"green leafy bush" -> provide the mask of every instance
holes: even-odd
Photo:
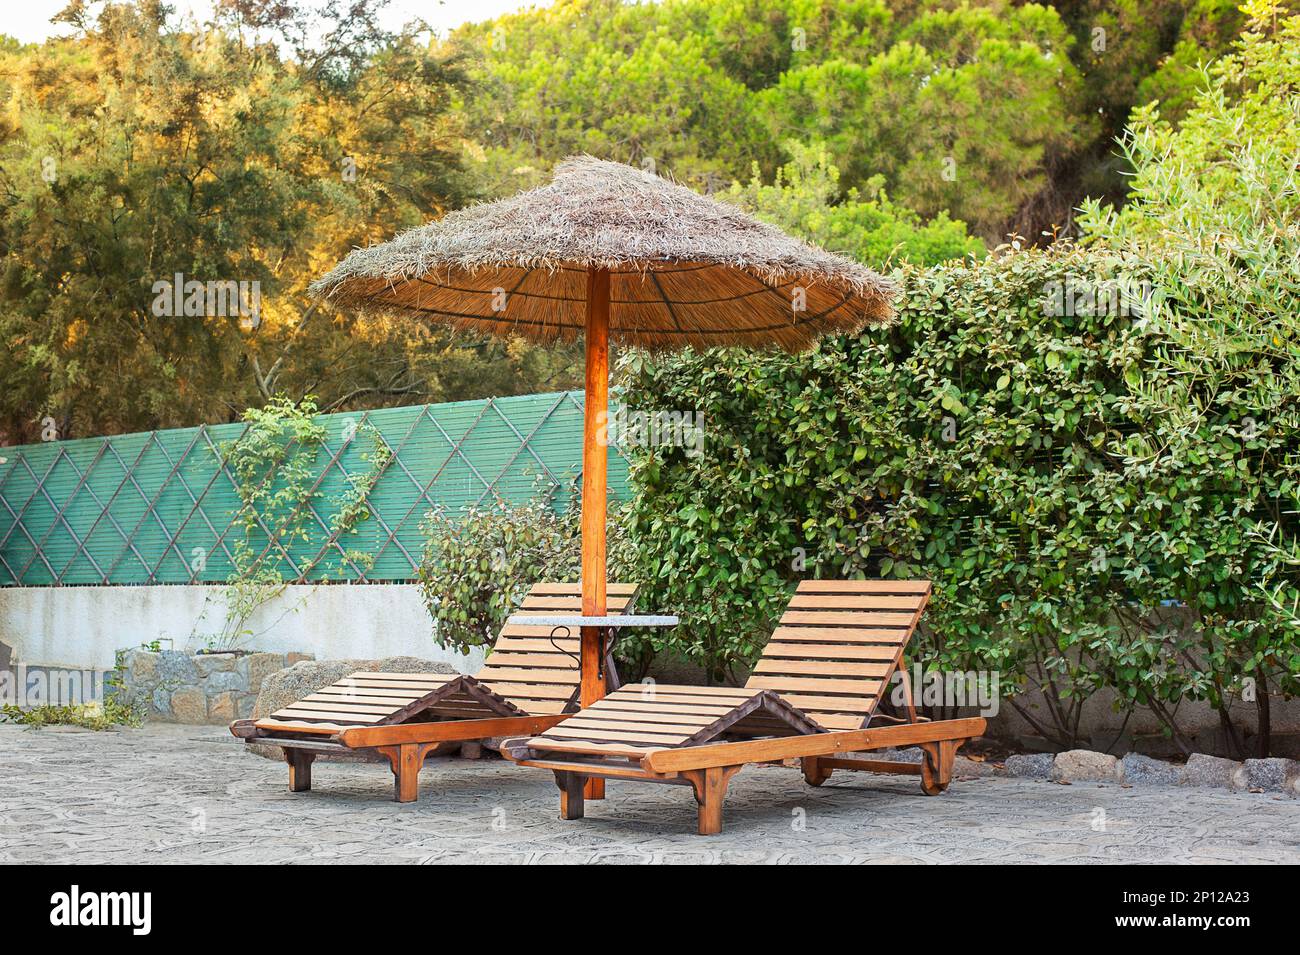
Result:
[[[421,527],[426,542],[418,574],[425,606],[436,625],[438,644],[465,653],[478,646],[491,647],[505,619],[516,610],[531,586],[542,581],[577,581],[580,577],[580,517],[576,500],[561,511],[542,495],[526,504],[514,505],[498,502],[487,508],[473,508],[463,512],[430,511]],[[627,539],[617,504],[610,504],[607,539],[607,563],[610,580],[618,580],[631,565]],[[628,644],[628,652],[636,657],[638,648]]]
[[[816,576],[930,577],[936,594],[912,656],[947,669],[996,669],[1005,692],[1041,688],[1046,711],[1032,710],[1014,696],[1010,703],[1059,746],[1075,745],[1082,701],[1104,685],[1116,689],[1122,708],[1149,707],[1181,744],[1176,715],[1180,699],[1209,699],[1230,726],[1227,702],[1262,665],[1275,684],[1293,692],[1294,633],[1254,587],[1270,556],[1244,520],[1274,499],[1279,477],[1267,462],[1282,436],[1253,437],[1240,431],[1240,409],[1203,420],[1199,451],[1180,435],[1183,421],[1142,398],[1148,389],[1166,387],[1173,371],[1158,361],[1160,339],[1146,320],[1151,268],[1135,256],[1065,247],[1052,252],[1004,250],[985,260],[903,272],[898,324],[887,330],[825,341],[812,353],[796,356],[717,351],[656,357],[629,354],[620,365],[629,406],[699,410],[705,420],[705,455],[690,458],[679,449],[632,448],[630,525],[647,591],[642,603],[685,613],[685,625],[660,635],[658,647],[698,661],[719,678],[756,656],[795,578]],[[1187,454],[1165,454],[1175,441]]]
[[[1221,560],[1241,570],[1242,595],[1204,594],[1200,652],[1217,663],[1206,691],[1215,700],[1238,682],[1252,680],[1263,729],[1259,749],[1267,749],[1268,688],[1297,693],[1300,670],[1300,586],[1300,463],[1295,440],[1300,431],[1300,314],[1300,183],[1296,176],[1295,143],[1300,134],[1300,18],[1265,0],[1243,6],[1250,23],[1232,55],[1199,72],[1201,90],[1183,110],[1179,127],[1169,124],[1164,106],[1138,111],[1122,144],[1134,172],[1130,200],[1120,211],[1087,202],[1081,222],[1090,243],[1131,250],[1150,262],[1157,295],[1149,320],[1155,343],[1149,372],[1133,396],[1138,413],[1164,423],[1146,453],[1151,468],[1188,470],[1196,462],[1195,482],[1185,489],[1219,505],[1219,520],[1198,543],[1208,561]]]

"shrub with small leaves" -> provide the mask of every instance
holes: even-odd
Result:
[[[532,585],[544,581],[579,581],[581,549],[579,511],[576,501],[558,512],[545,494],[515,506],[503,502],[459,512],[432,510],[421,525],[426,544],[418,574],[425,605],[435,623],[438,644],[465,653],[478,646],[491,647],[507,616],[516,610]],[[630,565],[627,541],[616,503],[610,506],[607,539],[608,579],[620,579],[622,569]]]
[[[1176,370],[1159,360],[1160,337],[1145,319],[1153,295],[1150,265],[1134,255],[1062,246],[1050,252],[1004,250],[985,260],[900,272],[899,322],[890,329],[826,340],[803,356],[723,351],[625,355],[619,370],[629,406],[694,409],[706,422],[705,454],[690,458],[679,449],[631,448],[630,527],[648,605],[683,612],[684,625],[659,635],[657,647],[698,661],[718,679],[757,656],[796,579],[819,576],[932,578],[936,592],[911,658],[947,669],[996,669],[1013,706],[1045,737],[1063,747],[1076,745],[1084,700],[1103,687],[1115,689],[1121,709],[1149,708],[1186,749],[1176,718],[1179,700],[1208,700],[1231,726],[1228,704],[1260,666],[1271,685],[1294,692],[1295,635],[1255,587],[1271,558],[1245,516],[1266,513],[1282,477],[1271,464],[1295,437],[1242,433],[1238,420],[1249,404],[1212,409],[1191,437],[1182,418],[1142,396],[1169,385]],[[1028,706],[1025,689],[1042,690],[1042,707]]]

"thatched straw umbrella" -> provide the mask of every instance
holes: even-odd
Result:
[[[550,184],[505,199],[471,206],[373,247],[357,250],[311,287],[313,293],[336,302],[381,311],[413,313],[469,331],[521,336],[545,343],[585,335],[586,360],[582,502],[582,614],[596,617],[606,613],[605,527],[607,450],[597,438],[607,418],[609,341],[655,349],[740,345],[801,350],[826,333],[849,333],[889,320],[893,288],[886,279],[846,258],[799,241],[737,209],[646,172],[621,164],[580,156],[560,163]],[[581,629],[582,703],[586,707],[604,695],[598,628]]]

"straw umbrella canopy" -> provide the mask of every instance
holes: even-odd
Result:
[[[889,321],[893,284],[866,267],[792,237],[738,209],[647,172],[618,163],[577,156],[558,165],[551,183],[504,199],[473,205],[372,247],[355,250],[310,288],[317,297],[374,311],[415,314],[471,332],[523,337],[544,343],[585,338],[585,396],[582,498],[582,614],[596,616],[606,613],[605,531],[607,450],[598,439],[607,416],[609,342],[653,349],[742,345],[799,351],[826,333],[851,333]],[[600,631],[583,627],[581,645],[582,705],[589,705],[605,694],[598,664],[602,651]]]

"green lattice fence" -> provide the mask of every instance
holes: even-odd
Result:
[[[500,499],[515,503],[554,489],[559,506],[566,501],[581,468],[582,393],[566,392],[320,416],[328,435],[316,458],[315,491],[307,518],[310,540],[283,543],[265,534],[253,543],[265,547],[285,580],[408,580],[414,577],[422,545],[418,524],[433,505],[455,510]],[[232,523],[241,503],[231,473],[222,465],[221,446],[239,439],[247,426],[238,423],[2,448],[0,471],[0,585],[174,584],[226,581],[232,572],[233,541],[245,531]],[[366,475],[373,466],[361,456],[373,450],[375,432],[392,453],[367,496],[369,516],[340,542],[330,530],[352,476]],[[610,491],[616,497],[626,494],[626,461],[610,450]],[[350,552],[367,553],[370,561],[353,562]]]

